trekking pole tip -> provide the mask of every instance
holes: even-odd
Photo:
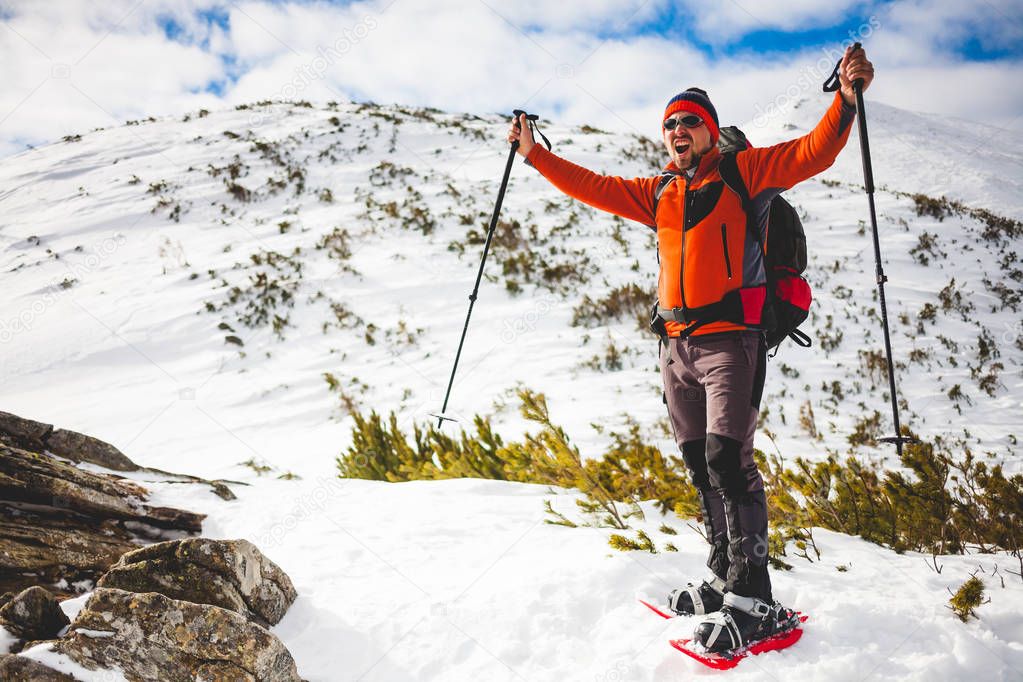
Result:
[[[879,442],[890,443],[901,446],[903,444],[915,444],[920,442],[917,438],[910,436],[886,436],[878,439]]]
[[[448,421],[456,423],[460,421],[457,417],[453,416],[449,416],[444,413],[432,413],[428,416],[438,419],[438,428],[442,425],[444,421]]]

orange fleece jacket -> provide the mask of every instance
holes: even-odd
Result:
[[[686,306],[694,308],[718,301],[731,290],[762,286],[767,282],[762,253],[755,239],[750,239],[740,198],[725,187],[717,168],[722,157],[716,147],[704,154],[691,181],[682,175],[666,187],[655,209],[654,192],[661,176],[628,179],[601,175],[562,159],[537,143],[525,159],[562,192],[597,208],[657,229],[660,263],[657,298],[662,308]],[[837,94],[818,125],[805,136],[764,148],[752,148],[736,153],[738,170],[749,191],[763,243],[767,243],[767,207],[776,194],[829,168],[847,141],[856,110]],[[745,328],[729,322],[712,322],[694,332],[698,335]],[[668,321],[668,334],[676,337],[685,325]],[[680,171],[670,162],[664,169],[677,175]]]

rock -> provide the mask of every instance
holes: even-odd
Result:
[[[4,682],[76,682],[75,678],[55,670],[43,664],[29,658],[12,654],[0,654],[0,679]]]
[[[45,448],[46,439],[53,430],[52,425],[22,418],[16,415],[0,411],[0,443],[26,450],[42,452]]]
[[[215,540],[204,538],[191,538],[154,544],[125,554],[111,570],[100,579],[97,586],[143,592],[158,592],[168,597],[218,606],[236,612],[261,624],[277,625],[298,595],[289,577],[248,540]]]
[[[57,600],[50,592],[40,587],[30,587],[15,596],[0,608],[0,626],[4,627],[12,634],[23,640],[40,640],[54,638],[70,621],[61,609]]]
[[[0,412],[0,444],[39,454],[51,453],[74,462],[88,462],[116,471],[145,471],[178,480],[169,482],[195,483],[209,485],[215,494],[226,500],[234,500],[235,496],[223,481],[211,481],[193,476],[173,473],[146,467],[140,467],[112,445],[91,436],[64,429],[55,429],[52,425],[27,419],[5,412]],[[240,486],[244,483],[230,481]]]
[[[46,449],[53,453],[76,462],[89,462],[116,471],[136,471],[139,467],[115,447],[105,442],[87,435],[63,429],[56,429],[46,440]]]
[[[136,471],[139,467],[115,447],[98,439],[73,431],[62,429],[55,429],[52,425],[27,419],[5,412],[0,412],[0,443],[21,449],[39,453],[47,451],[76,462],[90,462],[112,470],[123,471]]]
[[[21,590],[32,585],[52,585],[63,579],[68,584],[86,580],[94,582],[116,562],[121,555],[138,547],[131,533],[116,522],[105,520],[95,520],[62,510],[44,508],[38,511],[0,503],[0,590]]]
[[[0,445],[0,500],[23,502],[46,505],[102,517],[143,522],[157,527],[199,532],[204,515],[161,507],[151,507],[144,504],[149,492],[138,484],[113,475],[92,473],[48,456]]]
[[[166,538],[166,531],[200,532],[204,516],[181,510],[147,505],[148,491],[140,485],[114,475],[88,472],[54,457],[0,444],[0,591],[19,591],[31,585],[51,585],[63,578],[69,583],[84,580],[94,581],[114,564],[121,555],[138,547],[140,543],[155,537]]]
[[[229,501],[235,500],[236,497],[226,483],[247,486],[247,483],[236,481],[210,480],[190,475],[174,473],[150,467],[143,467],[141,471],[158,475],[164,478],[164,482],[171,483],[182,483],[187,484],[191,483],[209,485],[212,491],[219,497],[224,500]]]
[[[118,667],[131,682],[154,680],[193,680],[197,679],[281,682],[300,682],[293,658],[281,641],[266,629],[229,610],[213,606],[172,599],[157,593],[140,594],[117,589],[97,588],[77,617],[67,635],[54,643],[54,648],[89,669]]]

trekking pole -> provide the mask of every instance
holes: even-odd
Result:
[[[863,79],[857,79],[853,84],[855,94],[865,189],[867,195],[871,220],[876,268],[876,277],[882,321],[887,362],[887,370],[895,435],[878,439],[882,442],[895,443],[898,455],[902,457],[903,443],[917,442],[914,438],[901,435],[897,396],[884,285],[888,281],[883,269],[874,198],[874,185],[865,114],[864,101],[862,91]],[[854,51],[860,47],[860,43],[856,42],[853,47]]]
[[[448,384],[441,412],[438,416],[438,429],[444,420],[457,421],[453,418],[445,416],[453,384],[475,302],[476,302],[485,264],[491,243],[497,224],[515,155],[520,143],[516,140],[511,144],[503,176],[488,231],[481,260],[473,289],[469,296],[469,306]],[[516,119],[527,112],[515,109],[513,113]],[[538,115],[527,115],[527,121],[531,122],[539,119]]]

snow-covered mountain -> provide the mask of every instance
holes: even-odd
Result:
[[[264,103],[234,110],[139,121],[86,133],[0,161],[0,377],[4,410],[101,436],[144,465],[248,482],[235,504],[163,488],[169,502],[208,513],[207,535],[251,538],[293,577],[302,596],[278,631],[308,679],[679,679],[698,671],[665,645],[693,623],[652,621],[632,600],[636,593],[660,594],[702,572],[703,540],[679,522],[678,555],[609,554],[604,531],[543,525],[544,488],[500,482],[458,481],[385,484],[337,479],[334,458],[350,442],[348,407],[396,413],[405,428],[440,409],[506,151],[504,118],[360,104]],[[868,112],[879,215],[904,423],[921,436],[963,443],[1019,472],[1023,346],[1020,316],[1023,140],[1003,130],[871,104]],[[656,271],[651,232],[565,199],[529,168],[516,164],[448,412],[492,414],[502,434],[515,437],[527,426],[515,412],[515,386],[546,392],[553,416],[586,455],[600,455],[611,431],[634,417],[665,451],[673,451],[661,404],[655,340],[628,313],[616,320],[598,302],[616,289],[653,293]],[[1006,557],[945,557],[940,575],[920,560],[830,532],[822,541],[823,560],[776,577],[777,596],[814,616],[799,647],[736,671],[740,677],[792,674],[833,679],[932,677],[1009,679],[1023,667],[1023,585],[991,579],[992,601],[971,626],[950,619],[945,589]],[[848,453],[892,461],[889,449],[850,444],[853,433],[890,431],[867,210],[855,133],[834,168],[786,194],[805,217],[816,300],[808,330],[816,344],[809,352],[786,344],[771,364],[758,447],[790,459]],[[559,154],[596,170],[628,176],[655,174],[665,159],[656,142],[555,124],[544,127]],[[824,98],[794,102],[773,118],[743,126],[759,146],[805,133],[828,104]],[[654,537],[661,522],[653,512],[644,527]]]

